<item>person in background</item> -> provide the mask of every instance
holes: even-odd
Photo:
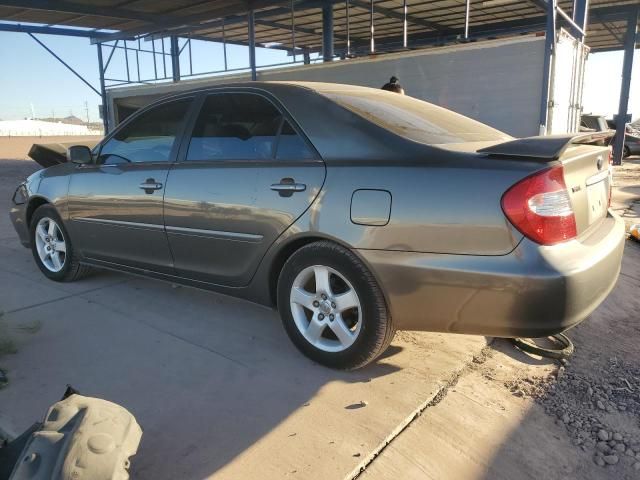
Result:
[[[404,95],[405,93],[404,89],[399,82],[398,78],[395,76],[390,77],[390,81],[382,86],[382,90],[384,90],[397,93]]]

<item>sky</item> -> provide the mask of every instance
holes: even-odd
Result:
[[[0,32],[0,120],[31,118],[32,107],[36,117],[62,117],[72,114],[85,120],[98,121],[99,96],[77,78],[25,33]],[[588,58],[583,98],[584,112],[602,114],[610,118],[618,108],[623,52],[591,54]],[[99,90],[99,83],[96,46],[90,44],[88,39],[39,35],[39,39],[60,56],[89,82]],[[224,69],[222,45],[193,41],[193,73]],[[632,79],[629,111],[636,120],[640,115],[640,53],[636,52]],[[248,64],[246,47],[227,46],[228,68],[246,68]],[[257,49],[257,65],[263,65],[291,61],[285,52],[268,49]],[[119,50],[113,57],[106,76],[126,78],[126,69],[123,51]],[[152,54],[141,54],[141,76],[147,78],[153,74]],[[181,56],[181,70],[184,75],[190,70],[186,49]],[[151,42],[142,42],[143,48],[151,49]],[[130,74],[136,76],[132,63]],[[170,61],[166,66],[170,76]],[[156,50],[162,48],[157,41]]]

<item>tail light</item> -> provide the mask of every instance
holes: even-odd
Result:
[[[534,174],[518,182],[505,192],[501,202],[502,208],[509,221],[524,235],[535,242],[544,245],[552,245],[575,238],[577,234],[576,221],[564,179],[562,166],[557,166]]]

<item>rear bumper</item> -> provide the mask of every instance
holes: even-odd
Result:
[[[435,331],[506,337],[539,337],[563,331],[582,321],[605,299],[616,283],[620,270],[625,238],[624,222],[618,217],[610,214],[581,239],[554,246],[539,246],[525,238],[511,254],[500,256],[474,256],[362,250],[358,251],[372,268],[386,295],[394,322],[399,329]]]
[[[12,197],[12,201],[9,213],[10,219],[16,231],[23,246],[30,247],[29,234],[29,228],[26,219],[26,213],[27,205],[25,192],[19,191],[24,185],[20,185]]]

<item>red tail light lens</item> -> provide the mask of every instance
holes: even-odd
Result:
[[[557,166],[532,175],[515,184],[503,195],[501,203],[503,211],[511,223],[524,235],[535,242],[544,245],[552,245],[575,238],[577,234],[575,217],[564,179],[562,166]]]

